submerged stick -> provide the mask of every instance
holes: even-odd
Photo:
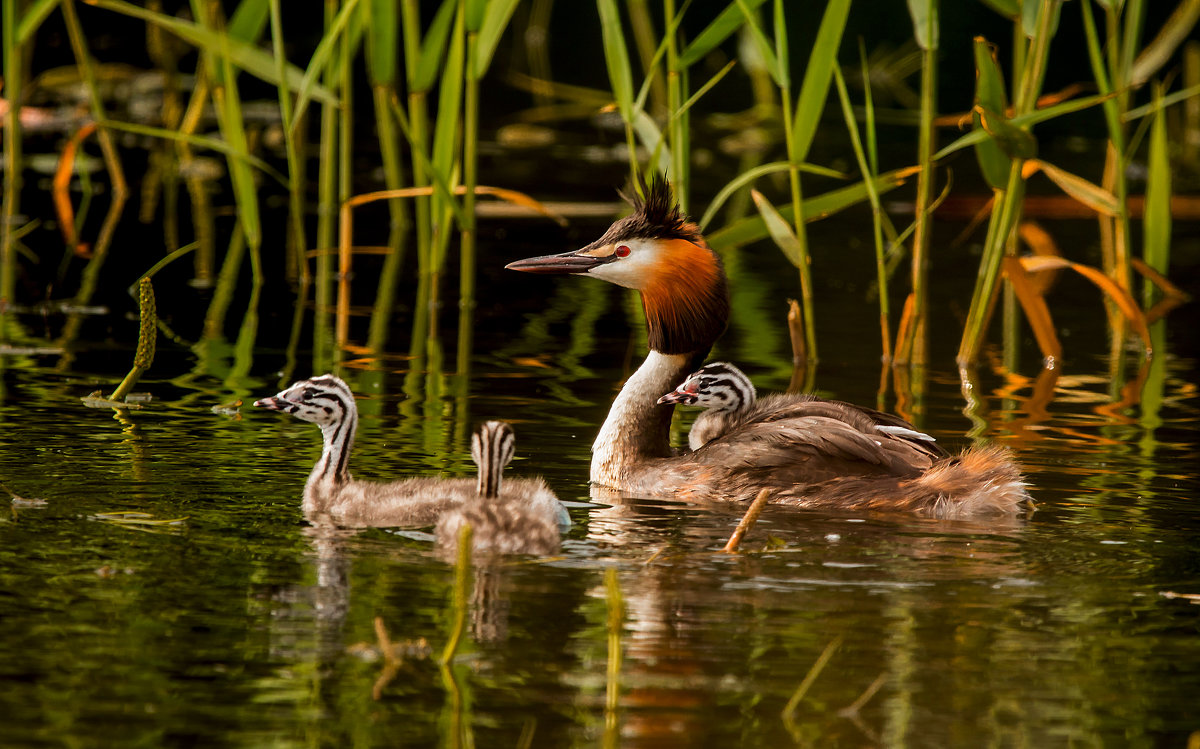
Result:
[[[157,322],[155,298],[151,282],[148,277],[143,277],[139,283],[139,296],[140,322],[138,344],[133,363],[133,367],[113,393],[109,396],[109,400],[122,401],[140,378],[143,372],[150,367],[154,359],[156,344]]]
[[[752,502],[741,520],[723,549],[724,552],[731,553],[736,552],[743,537],[755,524],[770,495],[770,490],[764,487]]]
[[[785,723],[792,723],[795,711],[799,703],[832,656],[834,652],[840,645],[843,638],[839,635],[828,644],[804,678],[790,699],[782,712],[781,716]]]

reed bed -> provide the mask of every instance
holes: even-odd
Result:
[[[856,64],[844,29],[870,5],[830,0],[817,15],[779,0],[734,0],[717,9],[674,0],[596,0],[595,6],[561,11],[590,24],[603,49],[610,90],[599,93],[532,78],[538,105],[556,101],[589,112],[605,101],[621,122],[632,186],[647,172],[665,172],[720,251],[769,238],[796,269],[799,304],[792,316],[798,387],[813,386],[820,328],[813,292],[820,265],[808,240],[806,224],[865,202],[871,208],[874,257],[861,263],[878,299],[881,355],[885,362],[920,373],[928,363],[929,250],[938,201],[955,190],[945,160],[961,150],[974,148],[980,175],[991,190],[983,252],[956,359],[965,383],[971,382],[1000,301],[1007,368],[1016,368],[1022,318],[1031,328],[1048,367],[1063,355],[1039,273],[1069,268],[1095,283],[1109,307],[1114,395],[1123,383],[1125,343],[1132,334],[1148,357],[1154,348],[1148,326],[1183,297],[1169,282],[1172,207],[1192,202],[1172,188],[1172,151],[1180,142],[1182,103],[1194,102],[1200,87],[1178,83],[1185,40],[1200,16],[1200,0],[1179,0],[1161,28],[1147,29],[1148,2],[986,0],[975,12],[1001,14],[1013,27],[1003,70],[995,39],[975,39],[975,99],[968,113],[939,113],[938,80],[968,73],[939,69],[941,13],[938,0],[909,0],[920,79],[916,104],[904,113],[879,108],[868,40],[860,40]],[[207,282],[217,245],[210,191],[187,176],[193,236],[180,236],[175,192],[201,156],[220,155],[235,214],[205,333],[220,337],[235,288],[251,289],[238,336],[238,349],[253,352],[260,286],[285,279],[304,303],[311,294],[313,370],[333,369],[349,355],[384,351],[407,253],[415,255],[416,279],[409,353],[416,367],[441,366],[441,311],[446,277],[458,279],[454,370],[460,381],[469,377],[478,258],[476,206],[484,195],[550,213],[534,199],[501,185],[481,185],[479,144],[489,119],[482,108],[484,85],[499,85],[492,62],[526,30],[556,21],[541,4],[522,14],[519,0],[325,0],[321,35],[309,49],[284,35],[292,9],[277,0],[243,0],[235,5],[192,0],[183,14],[117,0],[3,0],[4,187],[0,250],[0,315],[15,298],[23,244],[22,191],[25,97],[42,28],[64,24],[89,103],[87,115],[69,130],[56,197],[67,252],[90,239],[90,257],[75,302],[89,300],[128,196],[117,133],[160,139],[164,168],[142,192],[165,207],[163,257],[174,259],[195,243],[197,283]],[[97,84],[103,63],[90,57],[87,35],[113,13],[143,23],[166,81],[163,119],[155,125],[109,114]],[[1098,268],[1061,256],[1056,243],[1021,218],[1027,180],[1044,176],[1096,215],[1103,256]],[[1108,142],[1104,168],[1094,175],[1074,175],[1040,157],[1035,125],[1080,112],[1103,123]],[[111,191],[107,219],[94,239],[78,237],[68,190],[74,152],[92,128],[101,147]],[[767,143],[719,190],[693,184],[704,127],[723,116],[733,130],[767,132]],[[1045,72],[1055,61],[1057,30],[1065,23],[1081,24],[1092,78],[1069,92],[1045,93]],[[374,290],[367,345],[356,343],[350,322],[354,298],[368,292],[353,283],[354,259],[366,251],[386,254]],[[283,158],[263,155],[264,129],[247,116],[245,87],[273,87]],[[911,163],[884,163],[877,144],[878,123],[890,117],[914,127]],[[263,190],[279,190],[287,201],[286,242],[264,243]],[[353,212],[376,199],[388,203],[387,237],[354,237]],[[881,197],[915,181],[912,224],[898,229]],[[813,146],[821,127],[845,144],[840,157],[858,168],[854,177],[832,167],[832,155]],[[752,110],[728,113],[725,96],[741,75],[756,91]],[[1136,158],[1148,163],[1146,196],[1131,196],[1125,167]],[[972,129],[938,150],[938,128],[970,119]],[[788,34],[801,26],[815,30],[803,57]],[[723,208],[746,204],[751,196],[758,215],[727,211],[725,224],[712,226]],[[1132,234],[1134,197],[1145,207],[1142,236]],[[372,157],[381,165],[380,177],[361,175],[356,165]],[[832,96],[839,105],[841,125],[823,111]],[[547,61],[531,53],[531,66],[546,76]],[[295,332],[289,344],[289,373],[299,339]],[[215,132],[199,132],[207,115],[215,119]],[[179,84],[184,75],[196,81],[189,95]],[[369,103],[356,105],[358,90],[370,90]],[[694,201],[712,195],[702,212]],[[906,257],[910,273],[895,272]],[[1038,257],[1021,257],[1023,244]]]

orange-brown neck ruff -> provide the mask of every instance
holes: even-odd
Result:
[[[729,317],[729,297],[725,275],[719,258],[708,246],[683,239],[666,238],[659,240],[663,249],[661,261],[649,283],[640,291],[648,328],[649,349],[666,354],[706,353],[726,328]]]

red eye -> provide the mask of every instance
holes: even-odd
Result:
[[[616,256],[621,257],[625,257],[630,256],[631,250],[628,246],[624,245],[619,245],[615,251]]]

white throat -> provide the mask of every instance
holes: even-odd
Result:
[[[668,432],[673,409],[669,406],[656,404],[659,397],[673,390],[692,366],[694,357],[690,354],[667,355],[652,350],[637,371],[628,379],[615,400],[593,446],[590,477],[593,483],[616,488],[628,486],[631,472],[649,459],[670,456]]]

